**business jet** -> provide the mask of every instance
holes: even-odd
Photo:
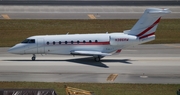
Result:
[[[155,32],[157,28],[159,22],[162,16],[172,12],[168,9],[152,8],[149,8],[145,10],[143,14],[133,27],[132,26],[131,30],[126,30],[122,33],[107,33],[87,34],[75,34],[55,35],[47,35],[33,36],[26,39],[25,40],[9,49],[8,52],[15,54],[32,54],[32,61],[36,60],[36,54],[52,54],[61,55],[59,54],[68,55],[79,55],[90,56],[94,57],[94,60],[98,62],[99,61],[104,57],[107,56],[119,54],[121,50],[127,47],[136,45],[144,43],[151,41],[155,39]]]

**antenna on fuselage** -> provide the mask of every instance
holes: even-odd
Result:
[[[70,33],[68,32],[66,35],[68,35]]]
[[[108,32],[105,33],[108,34]]]

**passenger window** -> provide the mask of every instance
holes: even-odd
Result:
[[[84,41],[83,39],[83,43],[86,43],[85,39]]]
[[[65,44],[67,44],[67,41],[65,41]]]
[[[55,41],[53,41],[53,45],[55,45]]]
[[[73,44],[73,41],[71,41],[71,44]]]
[[[79,44],[80,43],[78,39],[77,44]]]
[[[89,44],[90,43],[93,41],[89,40]]]
[[[59,41],[59,44],[61,44],[61,41]]]
[[[99,41],[95,40],[96,43]]]
[[[49,45],[49,42],[47,42],[47,45]]]

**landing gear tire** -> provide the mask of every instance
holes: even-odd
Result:
[[[36,59],[36,57],[32,57],[32,61],[35,61]]]
[[[100,60],[100,57],[96,57],[93,59],[97,62],[101,61]]]
[[[34,55],[33,53],[32,61],[35,61],[36,59],[35,53]]]

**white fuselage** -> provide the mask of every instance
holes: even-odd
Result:
[[[9,50],[11,53],[22,54],[71,54],[71,51],[76,51],[80,50],[87,51],[98,51],[104,53],[111,53],[115,52],[120,49],[120,50],[126,47],[131,45],[135,45],[140,44],[139,39],[138,40],[136,36],[134,36],[121,33],[113,33],[109,34],[83,34],[65,35],[51,35],[37,36],[33,36],[26,39],[34,39],[35,41],[35,43],[20,43],[13,47]]]

